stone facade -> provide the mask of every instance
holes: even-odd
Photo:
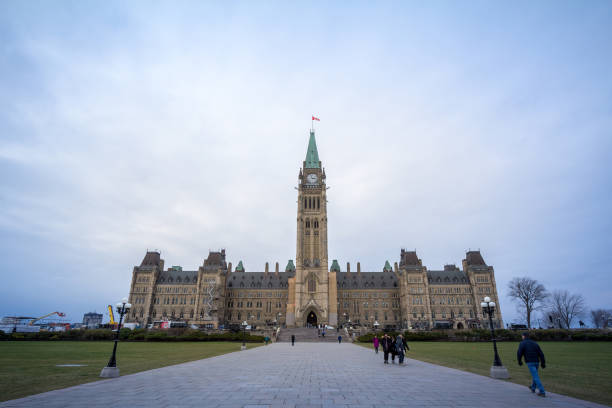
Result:
[[[480,251],[468,251],[460,268],[447,264],[443,270],[428,270],[414,251],[401,250],[399,262],[392,267],[387,260],[380,272],[362,272],[358,262],[356,271],[351,272],[349,263],[342,272],[337,260],[328,265],[326,175],[318,156],[314,133],[311,129],[307,155],[298,176],[296,262],[290,259],[282,272],[278,263],[272,273],[266,263],[264,272],[247,272],[241,260],[233,271],[231,263],[227,263],[225,250],[210,252],[197,271],[183,271],[179,265],[164,269],[164,261],[158,251],[148,251],[139,266],[134,267],[129,299],[133,307],[126,321],[156,326],[168,321],[210,328],[228,327],[246,321],[255,326],[304,326],[309,324],[352,325],[371,327],[423,330],[435,328],[452,328],[489,327],[480,307],[481,300],[487,295],[499,305],[493,267],[486,264]],[[504,327],[499,307],[494,320],[494,327]]]

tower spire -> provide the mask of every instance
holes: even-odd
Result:
[[[305,163],[305,168],[320,168],[320,163],[316,144],[315,135],[314,129],[310,129],[310,136]]]

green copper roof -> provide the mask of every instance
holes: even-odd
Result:
[[[392,268],[388,260],[385,263],[383,270],[384,271],[392,271]]]
[[[238,265],[236,267],[235,271],[238,272],[244,272],[244,269],[242,261],[239,261]]]
[[[330,272],[340,272],[340,267],[337,260],[334,259],[332,262],[332,265],[330,269]]]
[[[291,260],[288,260],[288,263],[285,269],[286,272],[293,271],[297,270],[296,269],[294,265],[293,260],[289,259]]]
[[[310,130],[310,136],[309,143],[307,153],[305,161],[305,168],[320,168],[319,158],[316,143],[314,130]]]

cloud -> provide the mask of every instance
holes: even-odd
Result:
[[[580,23],[568,25],[573,11],[557,5],[552,21],[518,17],[517,10],[406,8],[403,4],[380,9],[321,7],[316,12],[289,7],[215,6],[192,4],[175,7],[112,3],[106,7],[65,6],[31,13],[30,6],[4,5],[1,60],[0,133],[0,241],[7,249],[1,253],[11,267],[2,272],[12,287],[19,287],[25,273],[34,273],[37,290],[4,294],[0,310],[9,313],[17,296],[30,299],[19,313],[44,313],[58,297],[80,299],[64,306],[72,318],[123,296],[129,285],[132,265],[138,264],[147,247],[160,249],[167,263],[196,269],[210,249],[226,248],[231,262],[243,260],[248,271],[263,269],[264,263],[295,258],[296,177],[306,150],[310,113],[322,117],[317,129],[319,152],[329,178],[329,255],[343,263],[360,261],[364,269],[381,270],[385,260],[398,260],[400,247],[415,248],[430,270],[449,262],[459,264],[467,248],[478,248],[495,268],[500,291],[513,276],[530,275],[553,287],[569,288],[589,296],[594,306],[605,306],[605,288],[584,281],[585,272],[600,281],[609,281],[604,268],[610,261],[610,89],[610,60],[604,40],[609,31],[597,5],[582,11]],[[19,246],[30,243],[48,264]],[[515,317],[505,299],[501,300],[507,321]],[[535,16],[549,15],[545,6],[532,9]]]

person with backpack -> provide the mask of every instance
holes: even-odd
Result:
[[[291,336],[291,345],[294,346],[295,340],[295,336],[293,333]]]
[[[383,347],[384,359],[384,364],[389,364],[388,360],[389,354],[392,348],[393,348],[393,344],[391,338],[385,333],[381,341],[382,349]]]
[[[378,354],[379,343],[379,339],[378,339],[377,335],[375,335],[373,341],[374,348],[375,350],[375,354]]]
[[[396,338],[393,336],[390,337],[391,341],[391,349],[390,347],[391,358],[392,364],[395,364],[395,358],[397,354],[396,342]]]
[[[339,344],[341,344],[342,338],[341,334],[340,336],[339,334],[338,339]]]
[[[404,360],[404,354],[407,349],[407,345],[403,338],[401,334],[397,336],[395,344],[396,351],[398,355],[398,363],[403,366]]]
[[[543,370],[546,366],[544,354],[538,344],[529,338],[529,333],[525,331],[522,335],[522,339],[517,352],[518,365],[522,365],[523,356],[532,376],[532,383],[529,387],[532,393],[535,393],[536,387],[538,390],[538,396],[545,397],[546,393],[544,388],[539,378],[538,369],[540,363]]]

